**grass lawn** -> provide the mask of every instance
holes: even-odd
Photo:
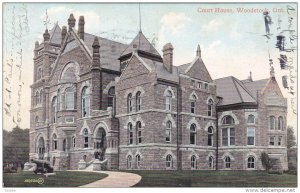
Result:
[[[56,175],[50,176],[47,177],[41,174],[35,174],[32,172],[25,171],[27,172],[20,171],[22,172],[14,173],[4,173],[3,176],[4,187],[75,187],[83,185],[107,177],[107,174],[89,172],[65,171],[55,171]]]
[[[268,174],[262,171],[125,171],[128,172],[135,173],[141,175],[142,177],[141,181],[134,187],[297,187],[297,175],[283,174],[282,175],[276,174]]]

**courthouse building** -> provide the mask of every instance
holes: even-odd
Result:
[[[84,17],[80,16],[77,28],[75,17],[71,14],[68,20],[68,27],[55,25],[50,31],[45,30],[43,43],[36,42],[34,52],[34,81],[31,88],[30,158],[49,160],[56,170],[71,169],[78,169],[80,163],[85,162],[87,167],[95,160],[95,152],[101,152],[108,169],[175,170],[210,170],[259,170],[263,169],[260,159],[261,152],[266,152],[274,161],[274,169],[287,169],[287,149],[286,130],[287,102],[280,90],[272,68],[267,79],[253,81],[251,75],[243,81],[231,76],[213,80],[203,62],[199,45],[193,62],[177,66],[173,65],[173,46],[168,42],[162,49],[162,56],[140,31],[129,45],[110,40],[86,33],[84,28],[85,22]]]

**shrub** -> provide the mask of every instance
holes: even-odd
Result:
[[[260,160],[261,158],[262,165],[265,169],[267,172],[271,169],[273,165],[273,161],[272,160],[268,155],[266,152],[262,152],[261,155]]]

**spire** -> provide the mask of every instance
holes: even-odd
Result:
[[[43,33],[44,42],[46,42],[47,40],[47,43],[50,39],[50,35],[48,31],[48,29],[46,29],[44,35]]]
[[[252,72],[250,70],[249,79],[248,77],[249,81],[253,81],[252,78]]]
[[[68,22],[69,30],[74,27],[75,27],[75,24],[76,20],[73,14],[71,13],[68,19]]]
[[[275,77],[275,73],[274,68],[272,65],[270,69],[270,74],[271,78],[274,78]]]
[[[79,18],[78,27],[78,34],[80,39],[84,40],[84,24],[85,26],[84,16],[80,16]]]
[[[141,27],[141,13],[140,2],[139,4],[139,32],[142,32]]]
[[[198,43],[196,54],[196,56],[201,58],[201,52],[200,45]]]
[[[61,46],[66,36],[67,32],[67,27],[65,26],[62,27],[61,36]]]
[[[97,37],[96,38],[95,36],[94,41],[92,45],[93,51],[93,61],[92,66],[95,67],[100,67],[100,54],[99,49],[100,51],[100,46],[99,41]]]

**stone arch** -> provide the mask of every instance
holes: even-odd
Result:
[[[133,120],[131,116],[129,116],[124,126],[124,129],[128,129],[128,124],[130,123],[134,126],[136,122]]]
[[[200,125],[197,121],[195,117],[192,117],[188,123],[186,128],[189,130],[191,125],[194,124],[196,125],[196,129],[199,130],[201,129]]]
[[[229,115],[230,116],[234,119],[235,125],[238,125],[239,123],[239,121],[235,114],[231,111],[224,111],[226,112],[222,112],[222,113],[218,120],[218,124],[221,125],[222,125],[222,120],[224,117]]]
[[[222,160],[225,160],[225,156],[226,158],[227,156],[231,158],[230,159],[233,161],[235,160],[231,153],[230,152],[226,152],[222,155],[221,159],[222,157]]]
[[[190,94],[189,99],[192,100],[193,100],[192,96],[194,95],[196,98],[197,101],[198,99],[198,97],[195,91],[194,91]]]
[[[190,161],[192,156],[196,156],[196,158],[198,161],[200,157],[199,156],[195,151],[193,151],[189,154],[188,158]]]
[[[206,104],[210,104],[209,103],[210,98],[213,102],[214,105],[215,103],[215,102],[212,95],[211,95],[207,98],[206,103]]]
[[[205,131],[209,131],[208,130],[209,127],[213,127],[213,131],[217,130],[216,129],[215,123],[211,120],[206,124],[206,125],[204,129]]]
[[[167,114],[167,115],[162,124],[165,128],[166,126],[168,121],[171,121],[172,125],[172,128],[176,128],[176,123],[171,114]]]
[[[258,158],[259,159],[257,155],[253,152],[248,152],[245,157],[245,161],[247,162],[248,158],[251,156],[253,156],[257,162]]]
[[[168,86],[165,90],[164,93],[164,97],[168,96],[167,95],[167,93],[169,90],[172,94],[172,98],[175,98],[175,94],[171,87],[172,86]]]
[[[65,82],[63,81],[70,82],[76,82],[80,80],[79,73],[80,73],[80,69],[79,64],[75,61],[70,61],[68,62],[64,65],[63,70],[62,70],[60,75],[59,78],[58,82]],[[72,79],[65,79],[68,78],[64,76],[68,76],[66,75],[72,76]],[[68,73],[73,73],[71,74],[66,74]],[[74,69],[71,69],[72,68]],[[70,71],[71,70],[73,71]],[[74,78],[76,79],[73,79]]]
[[[83,135],[83,132],[85,128],[87,129],[90,136],[92,135],[91,129],[89,127],[86,121],[86,119],[84,119],[84,121],[83,126],[82,126],[80,131],[79,134],[79,135]]]
[[[143,159],[143,155],[141,154],[139,150],[137,150],[134,156],[135,158],[138,154],[142,160]]]
[[[93,138],[94,137],[96,137],[96,134],[100,128],[103,128],[107,136],[109,128],[105,122],[104,121],[100,121],[102,122],[97,123],[94,128]]]
[[[177,161],[177,157],[175,155],[172,151],[168,150],[163,156],[162,158],[165,160],[168,155],[171,155],[173,160],[173,161]]]
[[[209,153],[206,157],[206,161],[209,161],[209,157],[213,157],[214,161],[216,159],[215,155],[211,152],[209,152]],[[223,157],[223,159],[224,159],[224,158]]]
[[[139,114],[136,118],[135,122],[135,126],[137,122],[141,122],[142,128],[146,127],[145,126],[145,123],[141,117]]]
[[[141,96],[143,96],[145,93],[144,89],[142,88],[144,87],[139,86],[135,88],[132,93],[133,96],[136,96],[136,93],[140,91],[141,92]]]
[[[115,87],[116,86],[116,82],[114,81],[113,81],[109,82],[109,83],[105,88],[103,91],[104,94],[108,94],[108,92],[111,87]]]

